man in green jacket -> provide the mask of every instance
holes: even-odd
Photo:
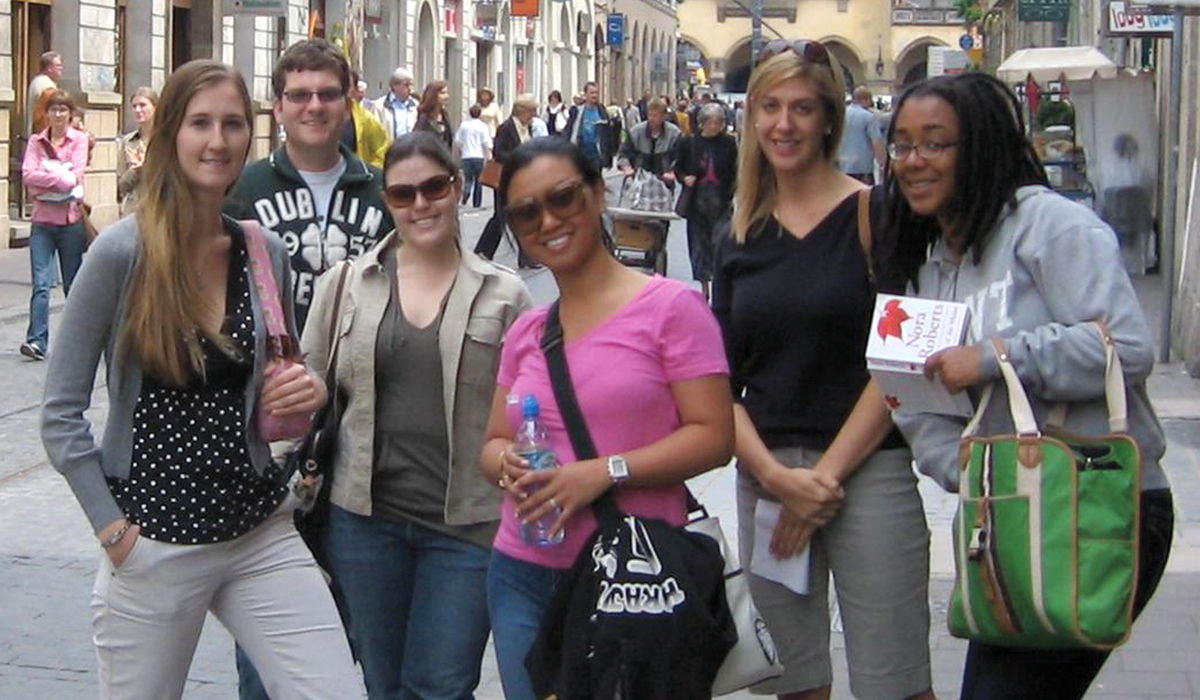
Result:
[[[337,262],[363,254],[395,227],[382,198],[382,172],[338,144],[346,123],[351,117],[349,65],[340,50],[323,39],[309,39],[290,46],[277,63],[272,76],[275,119],[285,130],[286,142],[268,157],[246,167],[226,201],[226,213],[240,219],[255,219],[282,238],[290,254],[295,277],[295,303],[297,327],[303,329],[316,277]]]

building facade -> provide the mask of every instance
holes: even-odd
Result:
[[[309,36],[323,36],[343,46],[353,65],[361,70],[372,98],[385,93],[393,70],[401,65],[413,71],[418,87],[436,79],[446,79],[451,91],[451,120],[459,124],[480,87],[491,87],[506,114],[517,94],[530,92],[540,99],[556,88],[568,96],[599,75],[603,62],[603,20],[590,0],[277,0],[267,15],[233,14],[233,2],[215,0],[0,0],[0,248],[10,244],[12,223],[20,235],[24,207],[19,162],[25,146],[27,85],[39,71],[39,55],[50,49],[63,55],[65,71],[60,83],[85,111],[85,125],[97,139],[85,186],[94,222],[101,227],[117,219],[117,137],[134,126],[127,99],[142,85],[160,89],[173,68],[195,58],[214,58],[237,67],[247,79],[257,110],[252,158],[264,157],[278,140],[271,113],[270,74],[275,61],[287,46]]]
[[[777,38],[818,40],[830,50],[842,65],[847,86],[866,85],[878,94],[889,94],[924,77],[928,50],[932,46],[956,47],[964,32],[963,21],[952,0],[922,0],[918,2],[873,0],[763,0],[763,42]],[[679,6],[680,39],[702,68],[714,92],[744,93],[751,69],[750,39],[752,28],[747,0],[689,0]],[[694,65],[685,67],[694,74]]]

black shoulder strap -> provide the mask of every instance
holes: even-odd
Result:
[[[565,354],[563,332],[559,312],[559,302],[555,301],[550,307],[541,339],[540,345],[545,357],[556,402],[578,460],[594,459],[599,456],[577,399]],[[591,505],[599,518],[614,521],[621,516],[610,491],[606,492]]]
[[[871,198],[872,188],[859,190],[857,202],[857,224],[859,240],[866,260],[868,276],[873,287],[876,283],[872,253],[872,234],[870,216]]]

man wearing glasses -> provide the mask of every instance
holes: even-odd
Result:
[[[309,39],[290,46],[276,64],[272,77],[275,119],[285,129],[286,142],[265,159],[247,166],[227,199],[226,212],[238,218],[253,218],[282,237],[291,254],[295,286],[295,308],[297,327],[303,329],[316,277],[336,263],[362,254],[395,227],[381,197],[382,174],[339,143],[350,112],[349,91],[352,73],[342,52],[324,39]]]

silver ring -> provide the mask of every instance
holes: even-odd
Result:
[[[554,497],[550,497],[548,500],[551,505],[555,508],[561,510],[561,508],[557,502]]]

